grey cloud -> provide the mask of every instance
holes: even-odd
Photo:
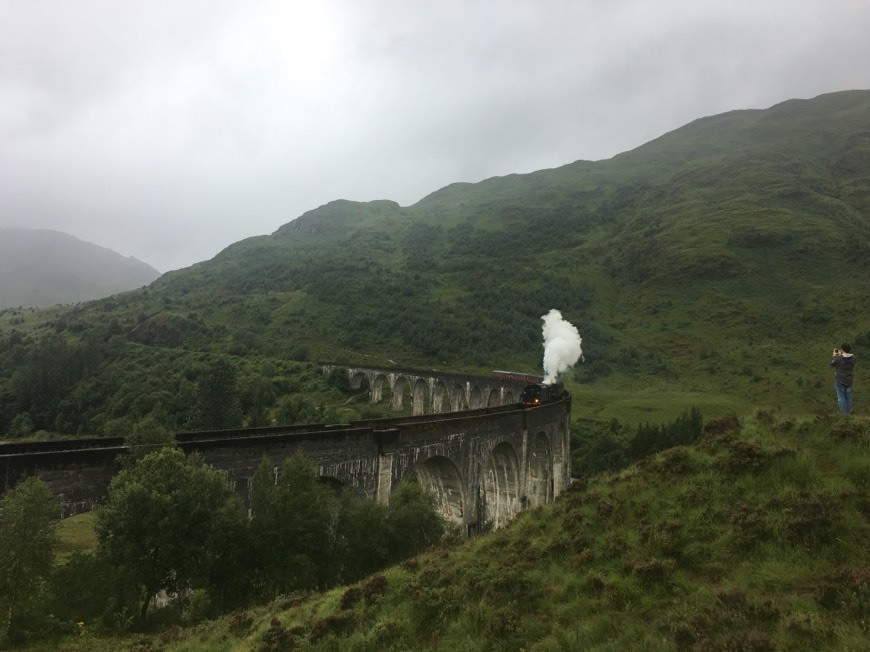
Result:
[[[60,229],[166,270],[207,258],[238,239],[269,232],[306,211],[334,199],[393,199],[407,205],[448,183],[561,165],[577,159],[603,159],[645,142],[698,117],[739,108],[762,108],[786,99],[870,85],[870,41],[863,33],[870,22],[870,3],[857,0],[810,2],[737,0],[727,3],[681,0],[608,2],[547,0],[410,2],[333,0],[311,3],[262,0],[245,3],[210,0],[127,2],[42,0],[0,2],[0,222]]]

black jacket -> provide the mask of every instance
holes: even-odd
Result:
[[[851,354],[843,353],[833,357],[831,361],[831,366],[835,368],[835,382],[836,382],[848,387],[852,386],[853,378],[853,370],[855,363],[855,357]]]

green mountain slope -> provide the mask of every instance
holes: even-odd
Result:
[[[64,410],[45,408],[45,419],[86,432],[102,432],[110,417],[156,414],[171,428],[181,424],[175,400],[151,394],[135,403],[136,380],[161,375],[161,392],[183,397],[197,377],[197,355],[232,355],[251,379],[289,359],[328,359],[487,372],[493,368],[541,369],[541,315],[555,307],[582,332],[586,362],[565,378],[575,395],[575,417],[661,422],[696,404],[707,417],[764,405],[804,411],[829,409],[833,401],[827,356],[836,343],[852,340],[859,358],[870,353],[866,296],[870,295],[870,91],[848,91],[806,100],[790,100],[766,110],[738,111],[698,120],[632,151],[600,162],[579,161],[561,168],[448,186],[405,208],[388,201],[364,203],[336,201],[302,215],[271,234],[236,242],[210,261],[164,275],[147,289],[18,325],[20,362],[45,330],[60,334],[65,346],[86,340],[103,353],[93,371],[56,390]],[[0,389],[0,425],[28,407],[10,379]],[[288,390],[274,375],[265,374],[275,397]],[[13,379],[17,364],[7,352],[4,374]]]

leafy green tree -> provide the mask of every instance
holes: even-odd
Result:
[[[8,431],[9,435],[19,437],[25,437],[34,431],[34,425],[29,413],[23,412],[15,416],[10,425]]]
[[[176,442],[173,434],[153,417],[147,417],[134,424],[125,438],[125,442],[129,448],[129,459],[132,463],[161,448],[174,447]]]
[[[625,453],[624,450],[624,443],[610,432],[605,432],[602,436],[595,441],[584,461],[583,470],[587,474],[598,472],[603,470],[621,468],[624,464]]]
[[[196,398],[196,426],[206,429],[226,429],[240,426],[242,413],[240,403],[240,395],[238,387],[238,373],[235,367],[225,358],[219,357],[204,372],[197,381]]]
[[[697,440],[703,432],[703,421],[700,411],[696,406],[685,412],[673,422],[656,426],[648,424],[639,425],[629,447],[629,455],[634,459],[675,446],[689,444]]]
[[[398,485],[390,495],[386,526],[388,539],[388,554],[391,562],[399,561],[420,553],[438,542],[446,531],[446,523],[437,510],[437,501],[435,496],[426,490],[417,482],[403,482]]]
[[[101,621],[109,627],[125,621],[125,614],[136,613],[140,596],[140,587],[125,569],[112,565],[99,551],[93,552],[75,551],[64,564],[56,564],[51,580],[51,601],[46,604],[46,611],[63,621],[74,623],[83,621],[89,623]]]
[[[684,412],[672,423],[667,428],[669,444],[674,445],[688,445],[699,439],[703,432],[703,419],[699,408],[693,406],[690,411]]]
[[[35,429],[53,428],[57,415],[58,404],[69,390],[74,381],[73,351],[61,337],[52,336],[44,338],[29,349],[25,363],[19,367],[12,377],[10,385],[19,402],[20,411],[29,413]]]
[[[251,528],[258,568],[259,591],[267,597],[295,590],[314,589],[325,585],[329,574],[328,566],[331,560],[331,538],[333,499],[329,489],[319,482],[316,468],[299,451],[285,460],[276,479],[270,463],[266,460],[259,466],[252,483],[251,514]]]
[[[628,452],[632,459],[638,459],[649,454],[663,449],[667,447],[667,437],[663,426],[646,424],[639,424],[636,432],[631,441]]]
[[[335,525],[333,550],[334,554],[333,568],[336,574],[333,580],[337,583],[353,583],[387,566],[389,561],[386,523],[387,519],[387,506],[371,500],[364,500],[346,490],[340,496]]]
[[[139,583],[143,592],[141,616],[145,618],[152,597],[161,590],[174,593],[207,585],[215,570],[209,566],[218,563],[224,553],[222,547],[225,541],[220,529],[233,509],[242,512],[241,502],[231,492],[221,473],[208,466],[196,456],[187,457],[178,449],[164,448],[147,455],[130,468],[124,469],[111,481],[107,503],[97,511],[97,532],[101,548],[110,562],[127,570]]]
[[[305,423],[317,423],[318,415],[317,409],[312,402],[306,400],[299,396],[286,396],[279,399],[277,408],[276,419],[279,424],[286,425]]]
[[[215,615],[226,610],[243,606],[252,595],[254,583],[251,571],[252,562],[251,558],[252,542],[247,511],[238,497],[232,494],[214,513],[212,526],[203,551],[204,572],[200,584],[207,590],[209,598],[209,615]]]
[[[275,392],[271,382],[263,376],[253,376],[244,382],[244,390],[242,394],[242,407],[247,416],[247,425],[254,427],[269,426],[269,409],[275,401]]]
[[[0,501],[0,599],[5,607],[4,637],[8,635],[18,607],[36,594],[40,585],[51,572],[57,543],[56,524],[59,514],[59,508],[46,484],[32,475],[7,493]]]

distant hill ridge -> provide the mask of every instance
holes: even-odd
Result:
[[[16,307],[43,307],[59,304],[68,304],[101,298],[147,285],[160,276],[160,271],[132,257],[125,257],[111,250],[79,239],[60,231],[2,226],[0,230],[0,309]]]

